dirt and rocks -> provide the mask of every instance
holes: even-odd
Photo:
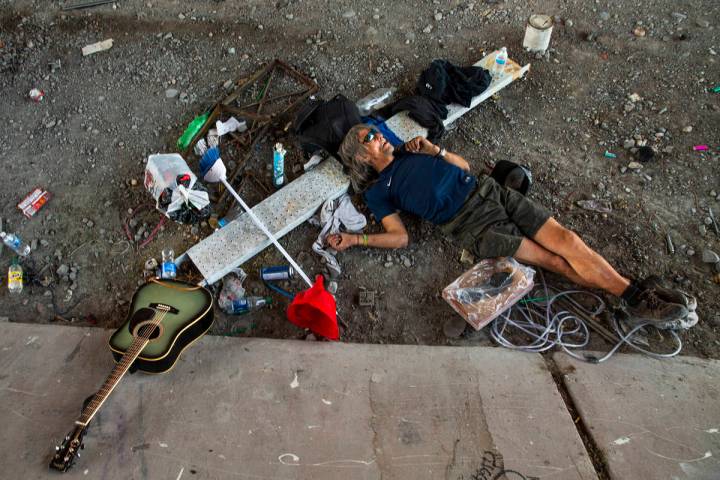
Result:
[[[628,276],[642,277],[654,272],[698,296],[700,323],[682,336],[687,354],[720,359],[720,285],[712,282],[718,266],[702,262],[705,249],[720,253],[720,239],[708,223],[709,207],[720,216],[720,94],[712,91],[720,82],[720,4],[712,0],[598,2],[549,0],[533,4],[521,1],[364,2],[127,0],[86,10],[60,11],[65,1],[0,0],[0,105],[5,125],[0,146],[4,171],[0,183],[1,214],[6,230],[17,232],[34,247],[26,266],[34,282],[19,295],[0,292],[3,320],[26,322],[56,322],[114,327],[122,321],[134,289],[143,279],[146,261],[168,246],[180,253],[212,231],[207,225],[192,227],[166,222],[155,239],[139,249],[160,218],[150,209],[130,220],[131,241],[123,230],[130,211],[151,201],[141,183],[148,154],[174,151],[174,143],[189,121],[225,95],[227,82],[252,73],[261,63],[280,58],[316,79],[325,99],[339,92],[356,99],[378,87],[395,86],[409,94],[419,73],[436,57],[467,65],[504,44],[516,62],[533,64],[526,80],[517,82],[458,121],[441,143],[465,156],[479,173],[487,161],[508,159],[531,166],[535,179],[532,195]],[[348,326],[342,338],[351,342],[471,345],[490,343],[483,330],[455,340],[444,337],[443,324],[455,314],[440,296],[441,289],[469,267],[459,261],[462,253],[429,224],[407,217],[411,246],[399,251],[351,250],[339,256],[345,273],[337,280],[339,313]],[[302,339],[306,334],[285,321],[283,297],[277,297],[273,308],[239,319],[218,314],[213,333]],[[525,53],[520,46],[529,13],[546,13],[556,16],[551,48],[545,55]],[[292,180],[302,159],[291,135],[273,131],[250,160],[260,184],[270,185],[268,165],[272,143],[279,140],[289,145],[288,169]],[[318,229],[305,223],[281,241],[309,272],[322,273],[325,268],[310,249]],[[268,294],[258,277],[259,267],[284,263],[278,253],[268,249],[243,267],[251,275],[245,284],[251,293]],[[25,219],[14,205],[38,184],[54,196],[35,218]],[[576,201],[594,199],[612,205],[611,213],[597,213],[576,207]],[[81,47],[113,37],[112,49],[83,58]],[[647,163],[638,162],[634,154],[640,146],[651,146],[657,154]],[[243,194],[256,203],[266,194],[249,183]],[[36,104],[27,97],[32,88],[44,90],[45,99]],[[676,252],[669,255],[665,238],[670,234]],[[373,306],[359,306],[360,298],[373,298]],[[2,254],[3,270],[11,260],[7,249]],[[708,151],[692,151],[697,144],[709,145]],[[593,346],[606,348],[597,338]]]

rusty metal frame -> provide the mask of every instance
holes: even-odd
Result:
[[[239,134],[235,133],[231,134],[232,142],[249,148],[243,159],[238,164],[234,171],[228,176],[228,181],[232,184],[239,175],[258,143],[267,133],[271,124],[299,105],[306,99],[319,90],[318,83],[278,58],[259,68],[248,77],[240,78],[234,82],[237,86],[230,94],[213,106],[212,111],[202,129],[196,134],[182,154],[186,154],[191,151],[199,139],[205,137],[216,121],[227,113],[251,121],[249,130]],[[278,69],[306,87],[304,89],[271,97],[266,97],[272,86],[272,82]],[[232,104],[243,92],[266,77],[268,77],[262,91],[261,97],[252,103],[238,107]],[[281,111],[273,114],[262,114],[263,108],[271,102],[288,98],[298,96],[292,102]],[[223,205],[227,199],[227,191],[223,190],[216,204],[224,214],[227,209]],[[248,175],[258,186],[262,186],[263,193],[267,194],[267,187],[254,176]]]

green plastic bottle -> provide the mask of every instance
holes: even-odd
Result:
[[[178,140],[176,144],[179,150],[183,151],[188,148],[192,140],[203,127],[207,121],[210,116],[211,112],[209,111],[204,114],[196,117],[192,120],[182,135]]]

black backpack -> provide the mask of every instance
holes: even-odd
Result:
[[[346,134],[352,126],[361,123],[360,115],[356,105],[340,93],[332,99],[327,101],[311,96],[300,109],[294,122],[293,130],[297,137],[306,156],[309,156],[321,149],[337,157],[339,148]]]

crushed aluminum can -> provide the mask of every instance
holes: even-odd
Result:
[[[35,102],[38,103],[43,100],[44,96],[45,96],[44,91],[36,88],[33,88],[29,93],[29,98]]]
[[[51,194],[47,191],[37,187],[18,203],[17,206],[28,219],[35,215],[40,208],[51,198]]]

